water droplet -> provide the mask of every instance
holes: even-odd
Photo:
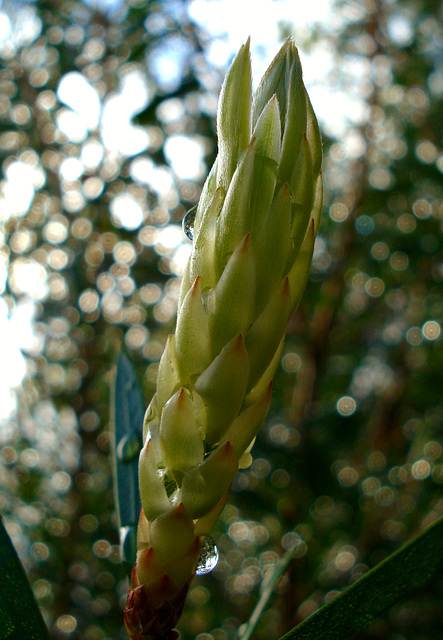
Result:
[[[216,544],[211,536],[206,536],[203,542],[202,547],[201,553],[198,561],[195,573],[197,575],[204,575],[212,571],[216,566],[218,562],[219,556],[218,550]]]
[[[184,234],[192,241],[194,237],[194,226],[197,209],[197,205],[196,205],[188,211],[183,219],[182,226]]]
[[[124,436],[120,441],[117,448],[117,456],[120,461],[126,463],[133,461],[139,455],[142,445],[140,437],[134,433],[129,435]]]

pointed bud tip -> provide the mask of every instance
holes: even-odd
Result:
[[[137,574],[143,576],[148,570],[156,560],[156,555],[153,547],[149,547],[139,551],[137,555]]]
[[[186,513],[186,509],[184,504],[183,502],[179,502],[175,508],[175,510],[176,514],[181,515],[185,514]]]
[[[226,455],[230,454],[234,447],[233,446],[231,442],[232,441],[226,441],[223,446],[223,453],[227,454]]]
[[[283,286],[282,291],[283,296],[290,296],[290,281],[288,276],[286,276],[283,282]]]
[[[250,141],[246,152],[251,159],[252,162],[252,157],[254,153],[258,143],[257,142],[257,136],[252,136]]]
[[[286,50],[290,51],[290,53],[298,58],[298,50],[294,40],[293,36],[288,36],[283,46]]]
[[[197,276],[192,286],[191,293],[192,291],[192,295],[197,295],[198,290],[201,277],[202,276]]]

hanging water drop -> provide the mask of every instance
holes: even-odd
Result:
[[[120,461],[126,463],[133,461],[139,455],[142,445],[140,437],[134,433],[129,435],[124,436],[120,441],[117,447],[117,456]]]
[[[211,536],[206,536],[203,542],[202,547],[201,553],[198,561],[195,573],[197,575],[204,575],[212,571],[216,566],[218,562],[219,556],[218,550],[216,544]]]
[[[183,219],[182,226],[184,234],[192,241],[194,237],[194,226],[197,209],[197,205],[196,205],[188,211]]]

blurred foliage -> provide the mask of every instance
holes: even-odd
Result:
[[[120,347],[124,345],[143,379],[146,402],[154,391],[157,366],[168,331],[173,331],[179,279],[189,245],[178,228],[184,213],[198,201],[202,180],[216,153],[214,120],[221,76],[205,56],[211,37],[190,20],[185,0],[106,2],[72,0],[4,1],[0,8],[11,30],[0,51],[1,248],[0,261],[2,348],[6,381],[17,388],[5,399],[0,434],[0,511],[27,572],[53,638],[96,640],[125,638],[121,610],[128,584],[120,562],[109,458],[109,388]],[[231,640],[253,610],[260,584],[288,548],[295,547],[294,557],[257,629],[256,639],[277,638],[371,568],[443,512],[442,397],[442,284],[443,154],[442,150],[443,36],[441,7],[431,0],[339,1],[330,25],[305,33],[289,22],[281,25],[282,35],[293,32],[301,49],[314,52],[319,46],[333,52],[335,65],[325,82],[363,103],[363,117],[324,139],[325,210],[307,291],[291,322],[269,416],[253,450],[253,463],[236,476],[232,498],[215,530],[221,560],[212,575],[195,579],[179,629],[184,639]],[[438,637],[442,624],[443,582],[438,575],[430,586],[377,621],[359,639],[418,640]]]

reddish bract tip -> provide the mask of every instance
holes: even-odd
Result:
[[[186,397],[185,389],[183,388],[181,388],[179,392],[178,400],[178,404],[179,408],[184,402]]]
[[[149,547],[141,551],[140,556],[140,557],[144,559],[145,562],[151,562],[154,560],[155,552],[153,547]]]
[[[244,350],[244,346],[245,342],[244,336],[241,332],[237,337],[237,338],[234,344],[234,351],[241,352],[245,351]]]
[[[190,518],[188,511],[183,503],[184,502],[179,502],[175,508],[173,515],[180,518],[185,520],[189,520]]]
[[[290,296],[290,281],[288,276],[286,276],[283,283],[283,288],[282,290],[283,296]]]
[[[199,283],[201,276],[197,276],[192,286],[192,287],[191,291],[192,295],[197,295],[198,290],[199,286]]]
[[[185,506],[183,502],[179,502],[176,507],[175,510],[176,515],[182,516],[187,515],[187,511]]]
[[[223,446],[223,453],[228,454],[233,450],[233,446],[231,442],[232,441],[226,441]]]
[[[149,524],[145,516],[143,508],[141,508],[140,513],[139,519],[138,521],[138,525],[141,526],[144,524],[148,526],[149,526]],[[150,440],[149,442],[151,442]]]
[[[244,238],[241,247],[241,251],[245,253],[248,248],[250,237],[250,233],[248,233]]]

